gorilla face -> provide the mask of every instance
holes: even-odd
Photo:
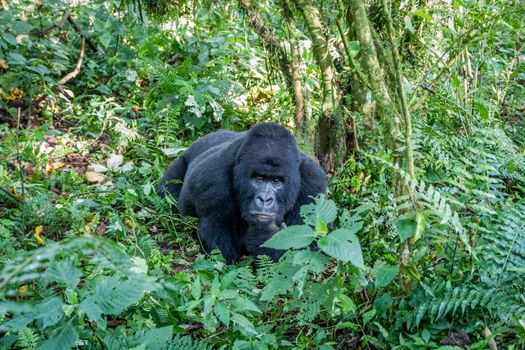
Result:
[[[298,150],[293,137],[287,132],[270,134],[266,133],[260,137],[255,133],[251,135],[240,149],[238,162],[234,169],[234,188],[240,207],[241,216],[248,224],[259,228],[279,226],[284,220],[284,216],[293,206],[297,199],[300,187],[300,180]]]
[[[256,222],[263,223],[261,224],[275,223],[279,212],[279,203],[277,199],[282,197],[282,192],[284,188],[284,178],[272,176],[266,176],[261,174],[257,174],[252,178],[250,180],[250,184],[254,191],[254,197],[250,205],[249,210],[250,217]],[[281,220],[282,222],[282,218],[277,218]]]

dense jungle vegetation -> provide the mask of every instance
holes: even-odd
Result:
[[[518,0],[237,0],[74,0],[0,0],[0,349],[525,349],[525,2]],[[204,254],[196,237],[196,220],[178,215],[175,201],[157,196],[157,183],[170,162],[200,136],[220,128],[241,131],[266,120],[282,124],[294,133],[301,150],[316,158],[329,175],[329,192],[301,210],[306,224],[285,229],[290,234],[272,237],[273,244],[291,249],[277,263],[266,257],[248,257],[235,264],[226,264],[220,253]],[[316,252],[306,248],[313,239],[323,248]]]

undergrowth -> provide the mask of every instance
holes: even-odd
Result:
[[[486,349],[495,345],[510,349],[525,348],[525,138],[523,114],[523,63],[518,44],[508,39],[523,35],[523,26],[510,7],[499,2],[469,3],[469,17],[457,11],[457,26],[478,27],[490,18],[490,29],[482,35],[473,30],[464,48],[483,81],[467,106],[459,66],[450,68],[420,110],[413,114],[416,179],[412,179],[385,154],[379,135],[358,135],[365,145],[341,166],[329,182],[330,193],[301,209],[305,224],[280,230],[265,245],[289,250],[278,263],[266,257],[248,257],[235,265],[227,265],[218,252],[203,254],[196,233],[196,221],[176,214],[176,200],[156,196],[156,184],[169,163],[200,135],[217,128],[244,129],[257,122],[269,119],[291,125],[292,97],[282,88],[266,52],[233,3],[208,4],[194,11],[180,5],[180,22],[160,22],[140,17],[139,2],[88,2],[70,9],[74,19],[96,44],[98,52],[87,51],[80,74],[65,85],[57,82],[75,66],[83,39],[70,25],[40,33],[61,19],[64,7],[61,1],[46,1],[43,7],[31,1],[18,1],[0,13],[0,325],[0,349],[352,349]],[[439,40],[426,27],[429,14],[416,10],[418,36],[411,32],[402,43],[404,51],[416,47],[421,51],[407,78],[416,82],[430,70],[424,39]],[[304,52],[305,94],[310,100],[310,118],[320,106],[318,72],[308,51]],[[396,197],[391,178],[403,178],[410,194]],[[400,275],[411,276],[410,293],[401,290]],[[496,17],[491,5],[504,8]],[[354,113],[360,128],[364,117]],[[403,19],[410,33],[410,17]],[[399,251],[408,241],[410,251]]]

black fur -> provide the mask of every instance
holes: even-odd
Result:
[[[299,213],[300,206],[311,201],[310,197],[326,191],[326,176],[321,167],[309,157],[298,150],[294,138],[286,128],[274,123],[263,123],[255,126],[248,131],[238,133],[226,131],[217,131],[199,139],[171,164],[160,183],[159,194],[163,195],[168,192],[178,198],[179,212],[184,215],[194,216],[200,219],[198,234],[206,250],[220,249],[226,260],[230,262],[238,260],[242,254],[267,254],[277,259],[283,252],[258,247],[284,224],[288,226],[302,223]],[[255,174],[282,179],[283,187],[276,192],[275,219],[271,225],[264,225],[255,220],[249,209],[254,200],[255,192],[250,182]]]

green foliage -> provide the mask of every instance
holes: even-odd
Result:
[[[500,348],[524,348],[525,168],[523,22],[524,3],[517,1],[439,2],[391,3],[402,58],[403,84],[413,114],[416,179],[411,180],[383,146],[383,128],[370,118],[374,96],[358,96],[357,69],[346,54],[336,23],[341,20],[352,60],[359,59],[361,46],[343,17],[345,2],[318,2],[336,69],[335,78],[342,86],[361,148],[331,177],[329,197],[321,196],[300,210],[305,223],[278,231],[264,245],[288,250],[277,263],[265,256],[249,258],[229,267],[216,252],[205,258],[195,237],[195,221],[176,215],[176,201],[157,197],[154,188],[166,165],[200,135],[218,128],[243,129],[262,120],[278,121],[293,128],[294,99],[279,73],[278,61],[267,50],[236,2],[132,1],[117,2],[85,1],[75,5],[56,0],[3,2],[0,14],[0,323],[0,349],[132,349],[339,349],[343,348],[444,349],[459,348],[449,341],[461,330],[470,336],[470,349],[488,348],[489,339],[482,336],[487,326]],[[314,130],[321,107],[320,74],[302,17],[292,5],[295,29],[282,16],[282,1],[253,2],[287,52],[296,38],[301,58],[300,72],[305,100],[305,120]],[[378,2],[369,2],[369,14],[385,69],[388,73],[390,51]],[[78,62],[82,38],[68,21],[56,28],[65,8],[96,49],[87,46],[79,74],[65,84],[58,83]],[[412,192],[398,196],[391,179],[399,177]],[[399,290],[400,276],[411,276],[411,293]],[[87,179],[89,171],[102,177],[95,181]],[[386,75],[393,92],[395,79],[390,73]],[[311,147],[306,136],[299,146]]]

